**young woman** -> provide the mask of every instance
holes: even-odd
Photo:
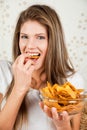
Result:
[[[83,83],[82,79],[78,73],[76,73],[71,63],[66,49],[63,32],[61,23],[59,17],[55,11],[55,10],[48,6],[44,5],[32,5],[21,13],[18,20],[15,31],[14,35],[13,46],[13,54],[14,62],[12,63],[5,61],[1,61],[0,64],[0,87],[5,88],[5,90],[3,90],[3,96],[6,91],[6,93],[5,98],[6,96],[5,102],[2,106],[0,114],[0,130],[36,130],[34,129],[41,130],[79,130],[80,117],[80,113],[76,115],[71,118],[66,111],[62,112],[62,116],[58,115],[56,108],[49,109],[48,107],[43,105],[44,104],[40,102],[39,95],[39,89],[46,86],[47,81],[51,83],[52,84],[56,83],[60,84],[60,85],[65,83],[67,81],[71,82],[72,84],[79,88],[83,88]],[[72,118],[72,127],[70,121]]]

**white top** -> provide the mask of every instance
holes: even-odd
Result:
[[[28,110],[29,117],[28,115],[29,119],[28,117],[29,123],[28,130],[36,130],[34,129],[41,130],[56,130],[56,129],[51,119],[52,118],[47,117],[45,113],[43,112],[39,106],[39,100],[40,102],[39,95],[39,91],[37,90],[32,89],[28,94],[27,97],[28,95],[29,103],[29,112]],[[7,61],[1,61],[0,64],[0,92],[3,93],[4,96],[6,92],[10,83],[11,83],[12,79],[11,63]],[[80,88],[84,88],[84,83],[82,77],[77,73],[75,74],[69,78],[68,77],[68,81],[72,83],[75,87]],[[23,126],[22,130],[23,130],[26,128]]]

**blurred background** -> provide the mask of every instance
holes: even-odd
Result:
[[[0,0],[0,60],[7,60],[12,61],[12,42],[14,30],[16,23],[18,17],[20,12],[29,6],[33,4],[45,4],[49,5],[55,9],[58,13],[60,17],[64,30],[65,35],[66,43],[70,57],[73,63],[75,68],[83,77],[85,82],[85,86],[81,86],[86,88],[87,84],[87,45],[87,0]]]

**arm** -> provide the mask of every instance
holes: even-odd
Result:
[[[16,119],[17,115],[19,109],[23,99],[25,95],[25,93],[21,93],[17,91],[19,90],[14,89],[16,88],[14,87],[6,103],[6,104],[0,113],[0,130],[12,130],[13,127]]]
[[[14,63],[12,67],[14,79],[14,85],[12,91],[7,100],[5,105],[0,113],[0,130],[12,130],[14,126],[15,121],[19,110],[22,102],[27,92],[29,91],[31,83],[31,79],[34,68],[33,64],[32,66],[32,61],[28,61],[25,65],[24,62],[26,55],[23,55],[23,54],[19,56]]]
[[[72,130],[79,130],[81,117],[81,113],[74,115],[73,119],[72,120]]]

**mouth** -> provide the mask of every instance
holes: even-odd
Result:
[[[32,53],[28,54],[29,55],[25,58],[25,62],[23,63],[25,63],[30,59],[34,61],[37,61],[39,59],[40,55],[40,53]]]
[[[29,58],[32,59],[38,59],[40,57],[40,53],[36,54],[29,54]]]

